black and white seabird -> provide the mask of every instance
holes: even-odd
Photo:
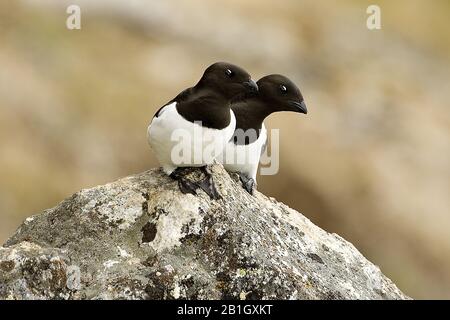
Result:
[[[256,186],[256,177],[259,161],[262,154],[265,150],[267,141],[267,132],[263,122],[266,117],[275,112],[288,111],[307,114],[307,109],[303,97],[299,89],[291,80],[286,77],[281,75],[273,74],[264,77],[257,81],[259,90],[247,96],[246,99],[233,103],[231,107],[236,117],[236,128],[232,138],[226,146],[225,150],[221,156],[220,160],[228,171],[234,172],[238,173],[245,189],[251,194]]]
[[[183,91],[157,111],[150,124],[147,131],[147,139],[165,173],[176,179],[182,192],[196,194],[196,189],[199,187],[209,194],[211,198],[216,199],[220,197],[213,183],[211,174],[205,166],[213,163],[216,156],[222,152],[225,146],[232,136],[235,130],[236,120],[234,115],[230,108],[230,101],[235,98],[257,90],[257,85],[245,70],[233,64],[222,62],[212,64],[206,69],[199,82],[194,86]],[[202,167],[206,178],[200,183],[192,182],[182,174],[183,167]],[[180,154],[184,155],[181,161],[176,157]]]

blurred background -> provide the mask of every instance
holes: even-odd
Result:
[[[146,128],[155,111],[183,89],[196,83],[206,66],[216,61],[230,61],[242,66],[256,78],[272,73],[281,73],[293,79],[301,88],[310,112],[306,117],[288,113],[272,115],[267,121],[268,128],[280,128],[280,170],[277,176],[259,176],[259,189],[296,209],[329,232],[336,232],[350,241],[370,260],[376,264],[407,294],[415,298],[450,298],[450,18],[450,2],[445,0],[347,1],[306,0],[302,1],[118,1],[7,0],[0,3],[0,243],[4,242],[27,216],[53,206],[76,191],[158,166],[146,141]],[[366,9],[371,3],[381,6],[382,30],[369,31],[366,26]],[[68,4],[78,4],[81,8],[81,30],[67,30]]]

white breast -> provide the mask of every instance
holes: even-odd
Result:
[[[236,122],[234,114],[230,109],[231,117],[230,125],[221,130],[217,129],[205,128],[199,124],[190,122],[182,117],[176,110],[176,101],[164,107],[159,113],[159,117],[154,117],[148,128],[147,133],[148,141],[165,172],[169,174],[178,167],[189,167],[193,166],[198,167],[213,163],[214,159],[221,153],[232,136],[234,131]]]
[[[251,178],[256,182],[256,176],[261,155],[264,146],[267,140],[267,132],[263,123],[258,139],[252,143],[247,145],[237,145],[230,141],[219,158],[220,161],[228,171],[235,172],[239,172],[244,174]]]

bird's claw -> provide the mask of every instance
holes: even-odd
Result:
[[[170,177],[178,181],[178,185],[181,192],[184,194],[191,193],[189,194],[197,195],[196,189],[201,188],[211,199],[215,200],[222,199],[216,188],[213,179],[212,175],[209,171],[207,167],[202,167],[202,170],[205,176],[206,177],[198,182],[191,180],[185,176],[192,172],[194,168],[178,168],[170,174]]]
[[[187,194],[189,193],[195,195],[197,195],[196,190],[198,187],[197,183],[193,182],[188,179],[183,178],[179,178],[181,179],[178,179],[178,185],[180,190],[183,194]]]
[[[221,199],[221,197],[216,188],[214,182],[212,175],[207,166],[201,168],[205,176],[205,178],[200,181],[199,185],[202,190],[210,196],[210,198],[216,200]]]
[[[210,198],[216,200],[221,199],[221,197],[216,188],[213,180],[211,176],[207,177],[200,181],[199,185],[202,190],[210,196]]]
[[[255,183],[254,179],[250,178],[243,174],[239,174],[240,180],[245,190],[252,196],[256,187],[256,183]]]

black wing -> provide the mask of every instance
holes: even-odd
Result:
[[[176,101],[177,102],[181,102],[186,100],[190,93],[192,88],[187,88],[180,93],[174,98],[168,102],[158,109],[154,116],[154,117],[158,117],[159,116],[162,109],[166,106]]]

